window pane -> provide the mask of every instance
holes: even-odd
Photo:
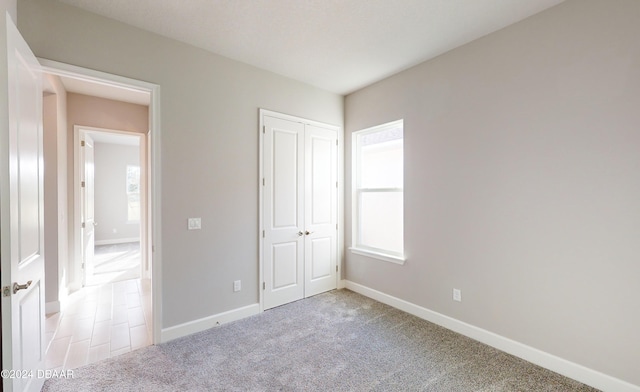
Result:
[[[128,200],[128,222],[140,221],[140,166],[127,165],[126,180],[126,188]]]
[[[360,208],[359,235],[360,245],[399,253],[403,252],[403,192],[360,192]]]
[[[403,130],[401,126],[377,132],[368,133],[358,136],[359,154],[359,165],[360,171],[359,188],[403,188]]]
[[[140,193],[131,193],[127,195],[128,199],[128,221],[131,222],[140,221]]]

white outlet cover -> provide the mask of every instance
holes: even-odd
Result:
[[[461,302],[461,291],[458,289],[453,289],[453,300],[456,301]]]
[[[241,281],[239,280],[235,280],[234,283],[233,288],[235,293],[236,292],[241,291]]]
[[[201,218],[189,218],[188,221],[188,229],[191,230],[197,230],[201,229]]]

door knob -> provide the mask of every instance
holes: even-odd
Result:
[[[297,236],[304,236],[302,235],[306,234],[301,231],[300,230],[297,234],[299,235]]]
[[[14,282],[13,287],[13,294],[15,294],[20,290],[26,289],[29,288],[32,283],[32,282],[30,279],[26,284],[20,285],[16,282]]]
[[[315,233],[313,232],[305,231],[305,235],[309,235]]]

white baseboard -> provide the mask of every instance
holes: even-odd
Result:
[[[346,288],[353,291],[411,314],[476,340],[510,354],[570,378],[604,391],[629,392],[640,392],[640,386],[635,385],[545,352],[483,329],[406,301],[356,283],[346,280]]]
[[[342,279],[340,280],[339,280],[337,285],[337,289],[342,289],[346,288],[346,283],[347,281]]]
[[[94,244],[97,246],[102,245],[109,245],[126,243],[139,242],[141,238],[137,237],[134,237],[130,238],[113,239],[107,240],[95,240]]]
[[[260,313],[260,307],[258,303],[221,313],[171,327],[161,329],[161,341],[162,343],[195,333],[226,323],[244,318]]]
[[[61,307],[60,302],[61,301],[51,301],[53,302],[49,302],[45,303],[45,314],[47,314],[47,315],[56,313],[60,312]]]

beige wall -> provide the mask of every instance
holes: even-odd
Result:
[[[343,125],[343,97],[150,33],[55,2],[44,0],[21,0],[18,9],[19,27],[37,56],[159,84],[161,89],[162,163],[162,223],[161,244],[163,257],[162,300],[164,328],[195,320],[258,302],[258,108],[264,108],[332,124]],[[202,217],[202,231],[187,231],[188,217]],[[242,292],[233,293],[233,280],[242,280]]]
[[[44,199],[45,261],[45,300],[52,312],[59,307],[61,289],[65,289],[69,270],[68,259],[69,242],[67,222],[67,210],[66,139],[67,126],[66,117],[66,92],[59,77],[51,75],[43,75],[51,89],[43,98],[43,144],[44,152],[43,157],[45,170],[44,181]]]
[[[347,96],[346,101],[346,141],[353,131],[394,120],[405,119],[405,244],[408,260],[404,267],[348,253],[345,278],[640,386],[640,342],[638,338],[640,285],[640,174],[640,72],[639,22],[640,2],[633,0],[572,0]],[[452,301],[452,288],[462,289],[462,303]],[[351,207],[346,208],[349,234]],[[351,172],[347,170],[345,183],[350,184]],[[350,162],[349,144],[346,161]]]
[[[43,101],[43,145],[44,151],[43,155],[44,167],[47,169],[44,178],[44,224],[45,230],[44,237],[45,253],[45,299],[46,303],[50,303],[58,301],[59,280],[58,279],[58,227],[57,223],[58,207],[57,180],[57,171],[48,168],[56,168],[58,159],[57,154],[57,98],[56,94],[45,94]]]

